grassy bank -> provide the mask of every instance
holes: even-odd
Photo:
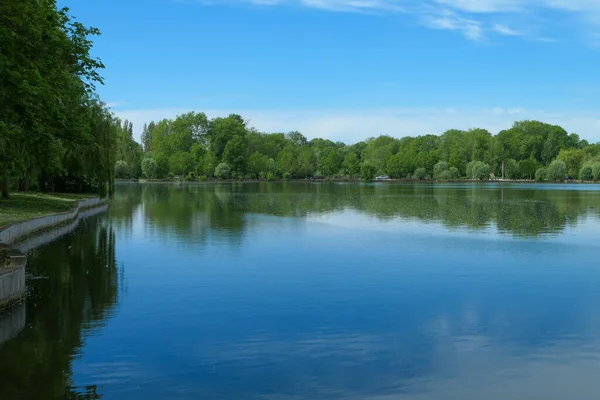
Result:
[[[0,227],[12,223],[57,213],[66,212],[73,208],[77,201],[94,196],[90,194],[56,194],[32,193],[16,193],[6,200],[0,200]]]

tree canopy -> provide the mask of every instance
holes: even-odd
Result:
[[[86,27],[74,19],[67,8],[58,9],[55,0],[21,0],[0,2],[0,172],[2,196],[7,198],[13,185],[22,190],[29,190],[30,182],[40,187],[51,184],[62,190],[93,190],[103,194],[112,190],[117,144],[117,131],[122,128],[95,93],[95,85],[104,83],[99,73],[104,66],[101,61],[90,54],[94,43],[90,38],[100,34],[99,29]],[[125,160],[136,175],[140,166],[139,160]]]
[[[144,157],[154,160],[158,166],[154,177],[165,177],[170,173],[181,176],[192,173],[198,176],[240,179],[258,178],[265,179],[269,176],[303,179],[308,177],[372,179],[381,173],[396,179],[419,179],[454,180],[464,177],[469,179],[486,180],[495,176],[510,179],[533,179],[540,168],[549,168],[552,161],[559,160],[565,164],[569,177],[578,178],[583,165],[588,165],[585,177],[593,177],[592,164],[600,161],[600,145],[590,145],[575,134],[568,134],[563,128],[537,121],[518,121],[510,128],[494,136],[485,129],[449,130],[438,136],[433,134],[398,139],[385,135],[369,138],[351,145],[320,138],[309,140],[297,131],[286,133],[262,133],[249,126],[244,118],[236,114],[210,119],[203,113],[191,112],[178,117],[145,124],[142,134]],[[222,163],[229,167],[225,175],[223,167],[216,169]],[[135,177],[141,177],[143,170],[139,168]],[[558,179],[559,170],[550,179]],[[122,159],[130,165],[131,157]]]

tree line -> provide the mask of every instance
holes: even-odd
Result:
[[[87,27],[76,21],[67,8],[58,8],[54,0],[0,1],[0,186],[3,198],[9,197],[10,191],[16,189],[24,191],[52,187],[62,191],[95,191],[102,195],[112,192],[117,145],[117,132],[123,129],[121,121],[114,117],[96,93],[96,85],[104,83],[99,71],[105,67],[101,61],[91,55],[93,44],[91,38],[100,34],[99,29]]]
[[[371,180],[378,175],[386,175],[394,179],[439,180],[454,180],[463,178],[486,180],[491,178],[551,180],[560,181],[569,178],[591,181],[600,179],[600,144],[592,144],[558,126],[536,121],[517,121],[511,127],[495,135],[484,129],[449,130],[440,135],[427,135],[397,139],[386,135],[370,138],[351,145],[320,138],[309,140],[299,132],[279,133],[262,133],[249,126],[244,118],[236,114],[210,119],[203,113],[189,112],[178,117],[144,124],[140,146],[133,138],[133,128],[129,122],[125,122],[126,129],[119,141],[115,171],[118,178],[172,178],[176,176],[186,180],[217,178],[222,179],[302,179],[312,177]]]

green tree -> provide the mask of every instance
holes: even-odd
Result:
[[[232,114],[225,118],[214,118],[208,125],[208,133],[211,143],[211,149],[219,159],[222,155],[228,142],[236,136],[243,138],[245,137],[247,132],[246,123],[240,115]],[[236,153],[234,157],[238,156]]]
[[[588,164],[587,164],[582,167],[580,172],[579,174],[579,178],[584,181],[590,181],[594,180],[592,165]]]
[[[455,180],[460,178],[460,173],[457,167],[450,167],[449,170],[448,169],[450,179]]]
[[[450,175],[446,173],[444,177],[440,176],[447,171],[448,171],[448,163],[444,161],[440,161],[434,166],[433,171],[434,180],[435,179],[448,179]]]
[[[177,174],[182,177],[185,177],[189,171],[193,171],[194,167],[193,158],[191,154],[187,152],[180,151],[172,155],[169,159],[170,172]]]
[[[115,177],[121,179],[125,179],[130,177],[129,166],[127,162],[122,160],[120,160],[116,162],[115,167]]]
[[[286,173],[295,174],[297,167],[297,159],[298,161],[297,153],[297,149],[292,144],[288,144],[280,153],[277,160],[277,168],[281,174]]]
[[[218,164],[218,160],[216,155],[213,151],[208,151],[203,154],[199,163],[198,172],[209,177],[214,177],[215,170]]]
[[[471,172],[474,179],[482,180],[486,180],[490,178],[490,172],[491,170],[490,165],[481,161],[476,161],[472,163],[471,168]]]
[[[267,156],[262,154],[258,152],[253,153],[248,160],[248,171],[255,177],[266,176],[267,172],[272,172],[270,169],[270,160]]]
[[[143,159],[141,165],[143,173],[146,177],[150,179],[154,179],[156,177],[158,166],[155,160],[149,157]]]
[[[246,170],[245,145],[245,141],[243,136],[235,135],[227,142],[224,149],[222,161],[226,163],[231,167],[231,171],[239,175],[243,175]]]
[[[10,178],[17,178],[21,189],[27,190],[30,177],[37,177],[42,185],[55,179],[61,184],[67,181],[95,182],[100,194],[112,193],[115,161],[115,138],[117,127],[112,116],[94,93],[96,83],[103,83],[98,71],[104,67],[101,61],[90,55],[93,43],[90,37],[99,35],[98,29],[86,27],[72,18],[66,9],[57,9],[55,1],[5,1],[0,4],[0,126],[0,186],[3,197],[9,197]]]
[[[417,168],[414,173],[414,178],[420,180],[422,180],[426,179],[427,175],[427,170],[424,168]]]
[[[346,170],[347,175],[353,177],[358,175],[360,171],[360,160],[357,155],[354,151],[349,151],[345,156],[342,163],[342,167]]]
[[[547,171],[545,167],[542,167],[537,170],[536,171],[535,176],[535,180],[539,182],[545,181],[547,178]]]
[[[369,164],[363,164],[361,168],[361,176],[364,181],[372,181],[375,177],[376,171],[376,167]]]
[[[299,176],[305,178],[313,175],[316,168],[316,158],[311,148],[307,146],[304,146],[298,149],[298,155],[295,166],[297,172]]]
[[[562,148],[557,156],[557,160],[563,161],[566,165],[567,171],[566,175],[572,176],[574,178],[578,178],[580,169],[581,169],[584,159],[585,153],[580,149],[566,149]]]
[[[547,169],[547,173],[546,178],[550,180],[557,181],[563,181],[567,173],[567,167],[564,161],[560,160],[555,160],[550,163]]]
[[[520,172],[519,169],[520,165],[519,164],[516,160],[512,159],[509,159],[505,161],[504,168],[504,174],[505,178],[510,179],[514,179],[518,177]]]
[[[530,157],[530,158],[523,160],[519,161],[519,172],[523,178],[530,179],[534,178],[539,167],[538,162],[534,158]]]
[[[231,170],[228,164],[223,162],[219,164],[218,164],[216,168],[215,169],[215,176],[220,179],[225,179],[229,178]]]
[[[594,180],[596,181],[600,180],[600,162],[596,162],[591,166],[592,170],[592,175]]]

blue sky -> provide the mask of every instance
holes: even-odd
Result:
[[[382,134],[398,136],[438,133],[451,128],[484,127],[495,133],[519,119],[537,119],[561,125],[591,141],[600,141],[600,0],[158,0],[135,1],[95,0],[61,0],[82,23],[100,28],[104,34],[96,40],[94,53],[106,63],[106,85],[99,89],[102,98],[112,106],[116,114],[133,121],[138,135],[143,123],[193,110],[206,112],[210,117],[236,112],[249,119],[250,124],[266,132],[299,130],[309,137],[323,137],[350,142]]]

